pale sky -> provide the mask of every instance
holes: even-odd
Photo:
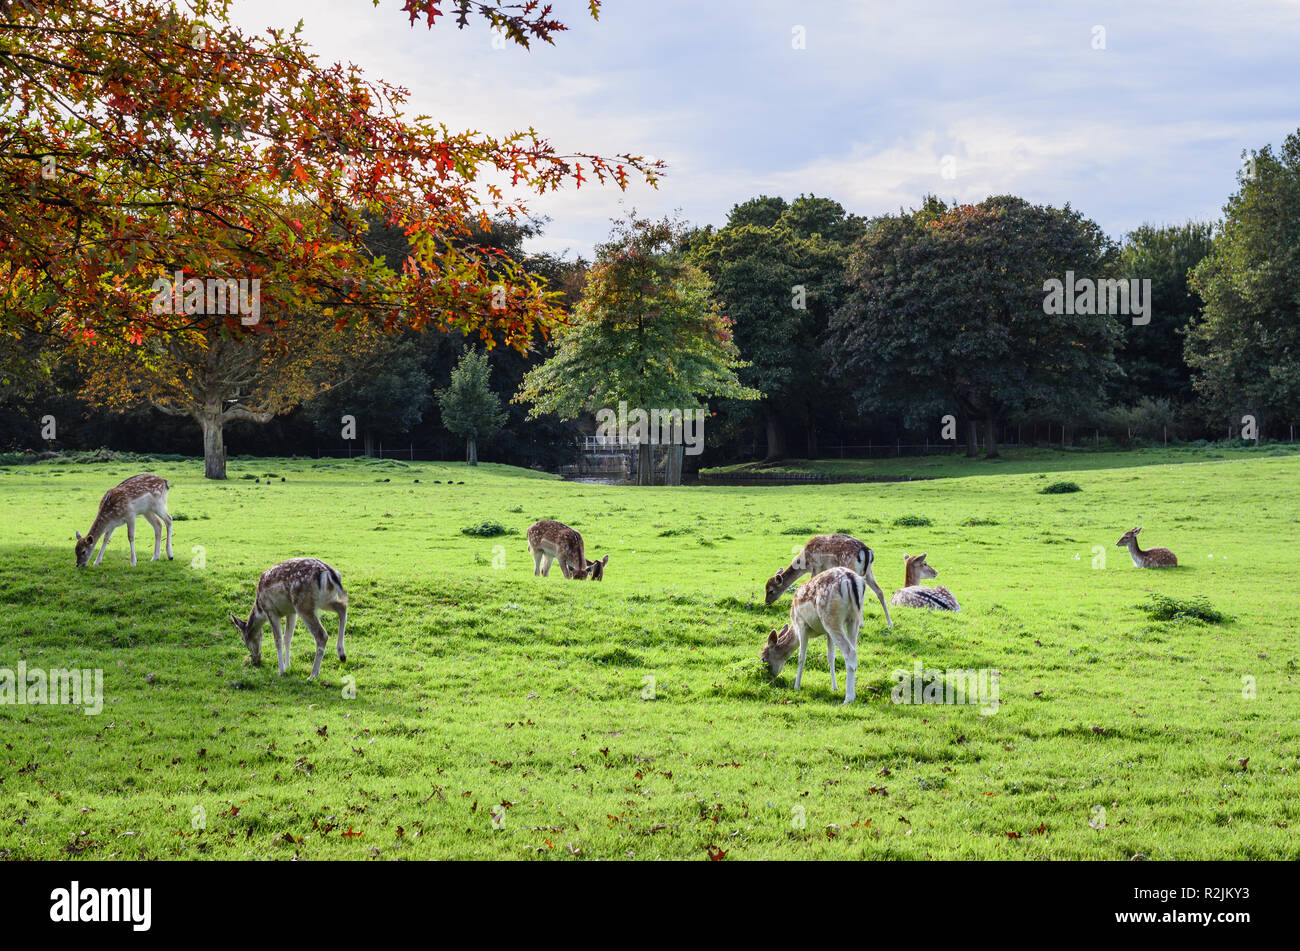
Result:
[[[304,36],[325,61],[354,61],[370,75],[410,89],[412,115],[424,113],[457,128],[501,134],[533,126],[561,152],[640,153],[663,159],[670,166],[658,189],[589,185],[529,200],[530,211],[553,218],[534,250],[590,254],[624,204],[654,215],[678,211],[689,222],[721,224],[732,205],[758,195],[824,195],[865,216],[916,206],[927,192],[967,202],[1006,192],[1040,203],[1074,206],[1115,237],[1140,224],[1218,218],[1240,167],[1242,149],[1275,145],[1300,127],[1300,0],[1129,0],[1121,2],[1066,0],[888,0],[606,0],[598,23],[587,17],[585,0],[553,0],[557,16],[571,27],[550,46],[495,48],[485,21],[458,32],[446,17],[432,30],[407,26],[399,0],[311,0],[235,0],[232,20],[247,32],[304,21]]]

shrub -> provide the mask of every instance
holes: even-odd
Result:
[[[1150,615],[1156,621],[1171,621],[1194,620],[1210,623],[1223,623],[1232,619],[1229,616],[1214,608],[1205,596],[1199,596],[1189,599],[1182,599],[1160,594],[1151,594],[1145,603],[1138,605],[1139,609]]]
[[[907,515],[894,519],[893,526],[910,527],[926,527],[932,524],[931,520],[925,516]]]
[[[965,527],[996,526],[1000,524],[998,520],[987,517],[970,517],[960,524]]]
[[[1053,482],[1040,490],[1038,494],[1065,494],[1083,491],[1077,483],[1071,481]]]
[[[514,530],[507,528],[496,521],[486,521],[473,525],[462,528],[462,534],[479,537],[495,537],[505,535],[515,534]]]

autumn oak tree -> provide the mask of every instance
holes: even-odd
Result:
[[[517,217],[526,210],[522,196],[595,180],[625,186],[633,174],[655,183],[661,166],[630,155],[561,154],[532,129],[500,136],[454,131],[429,119],[406,116],[407,90],[364,76],[356,66],[319,63],[297,30],[248,35],[229,23],[229,0],[103,0],[0,0],[0,323],[0,338],[15,339],[23,332],[116,355],[123,371],[153,364],[146,352],[128,353],[153,338],[167,354],[192,353],[197,340],[257,341],[270,353],[283,351],[295,314],[322,314],[340,328],[363,321],[384,329],[435,327],[522,349],[539,332],[548,333],[563,316],[543,284],[494,250],[462,239],[493,216]],[[249,329],[234,315],[156,312],[148,306],[158,278],[179,273],[183,279],[259,280],[262,312],[273,317]],[[408,19],[434,25],[447,10],[457,25],[484,19],[523,47],[564,30],[546,5],[412,0],[404,6]],[[364,238],[371,220],[402,229],[410,251],[397,269],[369,251]]]

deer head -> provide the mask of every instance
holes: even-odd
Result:
[[[924,579],[931,579],[937,577],[937,571],[926,562],[927,553],[916,556],[909,556],[904,552],[905,566],[905,583],[909,586],[915,584]]]
[[[603,581],[604,566],[610,561],[608,553],[604,558],[598,561],[590,562],[585,570],[586,577],[590,580],[595,581]]]
[[[95,545],[96,537],[89,534],[83,537],[79,531],[75,533],[77,540],[75,546],[76,563],[77,567],[85,567],[89,562]]]
[[[774,678],[780,671],[797,646],[797,640],[790,625],[786,623],[780,631],[772,630],[767,638],[760,655],[760,660],[768,669]]]
[[[1141,530],[1140,526],[1131,529],[1122,535],[1120,539],[1116,542],[1116,547],[1127,547],[1131,541],[1135,545],[1137,541],[1136,537]]]
[[[771,605],[777,601],[789,586],[787,579],[788,568],[781,568],[766,582],[765,591],[765,605]]]
[[[231,612],[228,619],[240,632],[245,645],[249,652],[253,666],[261,666],[261,624],[253,624],[251,616],[249,621],[242,621]]]

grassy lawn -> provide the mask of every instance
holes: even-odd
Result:
[[[1218,450],[1111,454],[1059,453],[973,465],[960,460],[900,460],[917,475],[957,476],[983,468],[1002,477],[831,486],[650,488],[577,485],[507,467],[360,461],[232,460],[229,482],[205,482],[198,462],[58,464],[0,467],[0,668],[103,668],[105,705],[97,717],[70,706],[0,705],[0,858],[694,858],[1132,858],[1300,858],[1300,644],[1300,461],[1293,454]],[[772,683],[757,668],[762,639],[788,613],[789,597],[764,608],[762,583],[813,530],[856,533],[877,551],[877,577],[887,595],[902,584],[902,553],[924,551],[964,607],[958,616],[896,608],[893,630],[870,601],[859,647],[858,703],[845,709],[830,688],[823,640],[812,643],[802,691],[793,692],[794,662]],[[247,612],[260,571],[293,555],[317,555],[340,570],[352,604],[344,666],[327,650],[320,683],[308,683],[312,638],[300,624],[289,675],[277,677],[269,631],[256,669],[225,614]],[[105,489],[146,467],[171,480],[176,561],[151,563],[152,531],[141,521],[135,570],[119,528],[100,568],[74,569],[73,530],[87,531]],[[545,516],[581,529],[591,555],[612,554],[603,584],[534,578],[522,532]],[[999,707],[892,703],[893,671],[919,661],[928,669],[998,669]],[[1138,608],[1153,593],[1207,600],[1231,621],[1156,620]],[[1174,549],[1180,568],[1138,571],[1114,541],[1138,523],[1144,544]],[[496,520],[514,534],[478,538],[461,528]],[[1079,482],[1077,494],[1040,494],[1059,478]]]

